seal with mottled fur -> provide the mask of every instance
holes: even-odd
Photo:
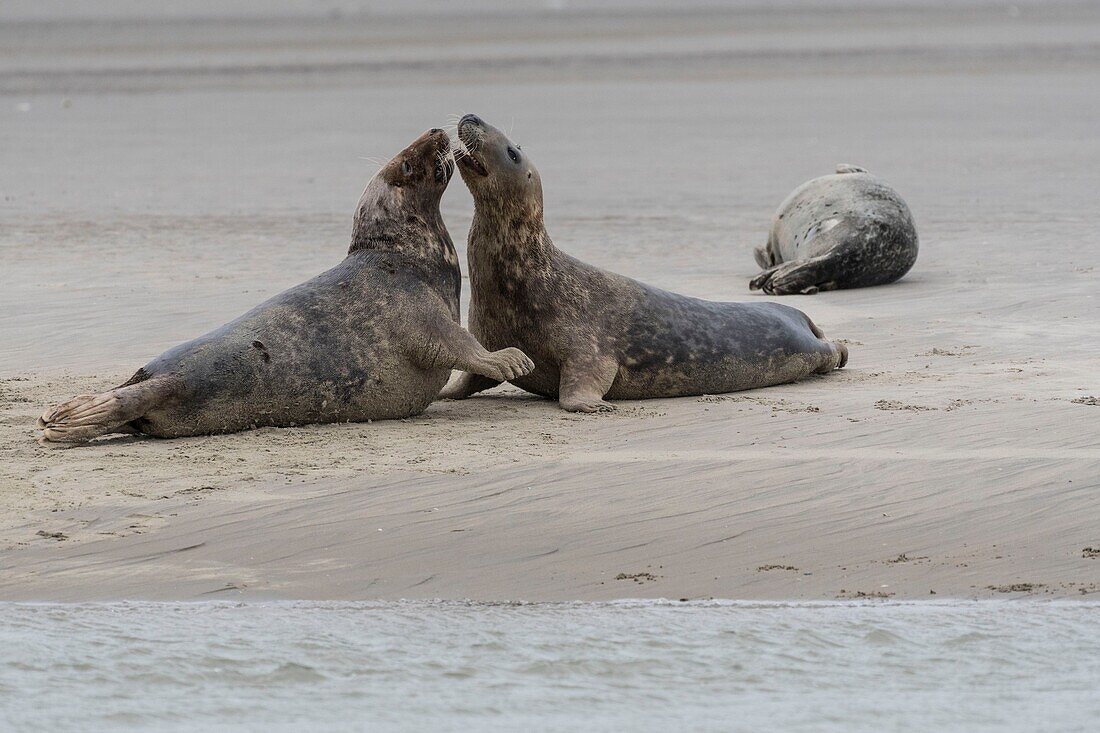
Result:
[[[528,391],[556,399],[568,411],[592,412],[610,408],[607,399],[635,399],[729,392],[784,383],[844,366],[847,348],[827,340],[807,316],[794,308],[774,303],[709,302],[668,292],[586,264],[556,249],[544,227],[541,177],[529,157],[500,131],[469,114],[459,122],[458,135],[466,151],[456,151],[456,159],[463,178],[474,197],[475,211],[467,245],[472,291],[469,330],[485,344],[515,344],[535,360],[535,372],[508,381]],[[467,372],[440,394],[444,398],[462,398],[500,383],[497,379]]]
[[[99,395],[81,395],[46,412],[39,422],[45,441],[81,442],[105,434],[121,432],[170,437],[232,432],[262,426],[284,426],[407,417],[422,412],[445,384],[453,368],[472,371],[487,379],[508,380],[530,373],[533,363],[513,347],[490,353],[459,325],[460,272],[457,255],[439,212],[439,200],[454,170],[449,137],[439,129],[425,133],[378,172],[360,198],[349,255],[340,265],[269,300],[223,327],[163,353],[119,387]]]
[[[901,278],[915,263],[918,250],[917,232],[908,206],[888,184],[860,167],[841,164],[835,174],[816,178],[797,188],[778,208],[766,246],[755,249],[756,263],[765,269],[750,282],[750,288],[772,294],[810,294],[825,290],[843,289],[888,284]]]

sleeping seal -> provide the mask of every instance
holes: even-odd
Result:
[[[918,250],[917,232],[907,205],[891,187],[862,168],[841,164],[835,174],[814,179],[797,188],[778,208],[766,246],[755,248],[755,260],[764,270],[750,282],[750,288],[772,294],[815,293],[821,290],[844,289],[886,284],[898,280],[914,265]]]
[[[374,175],[359,201],[349,255],[340,265],[269,300],[221,328],[172,349],[151,361],[120,387],[98,395],[81,395],[45,412],[39,422],[45,441],[81,442],[107,433],[124,432],[170,437],[233,432],[250,428],[405,417],[423,412],[447,380],[453,367],[499,381],[527,375],[534,366],[521,351],[509,347],[491,354],[458,324],[460,279],[458,259],[439,211],[439,200],[454,170],[448,137],[442,130],[432,130],[419,138]]]
[[[555,248],[544,226],[541,178],[529,157],[497,129],[468,114],[459,122],[458,135],[466,151],[455,151],[460,172],[474,198],[475,210],[468,243],[472,295],[469,328],[486,345],[516,343],[537,364],[534,372],[509,381],[525,390],[556,399],[568,411],[592,412],[611,408],[603,399],[633,399],[721,393],[784,383],[844,366],[848,354],[844,346],[824,339],[821,331],[800,311],[780,304],[710,302],[671,293],[583,263]],[[444,398],[462,398],[500,383],[489,376],[466,373],[440,395]]]

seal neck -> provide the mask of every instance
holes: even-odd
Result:
[[[536,211],[512,207],[489,209],[476,205],[468,240],[468,251],[472,272],[477,264],[479,269],[498,270],[502,268],[513,269],[517,264],[526,270],[536,270],[549,264],[556,250],[543,222],[541,207]]]
[[[385,212],[376,216],[368,214],[357,218],[354,225],[352,239],[348,254],[369,250],[394,253],[434,263],[453,265],[457,267],[457,254],[440,213],[437,208],[435,211],[410,213],[402,217]]]

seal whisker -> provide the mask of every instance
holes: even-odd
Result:
[[[374,165],[379,168],[385,166],[388,161],[384,161],[378,158],[371,156],[358,156],[358,159],[366,161]]]

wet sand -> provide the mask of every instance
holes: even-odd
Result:
[[[1014,8],[653,12],[539,11],[462,18],[345,16],[66,22],[13,15],[0,31],[0,599],[378,598],[599,599],[630,597],[787,599],[1072,596],[1100,591],[1100,490],[1100,305],[1095,193],[1100,183],[1100,13],[1083,6],[1023,5]],[[559,247],[588,261],[687,294],[725,300],[765,298],[746,289],[774,208],[794,186],[843,162],[861,165],[892,182],[911,205],[922,239],[914,271],[896,286],[786,298],[852,351],[847,369],[792,385],[731,395],[621,403],[616,414],[578,417],[509,387],[461,403],[441,402],[410,421],[273,430],[173,441],[126,438],[55,450],[35,444],[34,418],[57,400],[119,384],[148,359],[340,261],[347,247],[354,201],[376,167],[424,129],[471,110],[511,131],[543,172],[549,229]],[[444,197],[444,215],[462,255],[473,202],[457,179]]]

